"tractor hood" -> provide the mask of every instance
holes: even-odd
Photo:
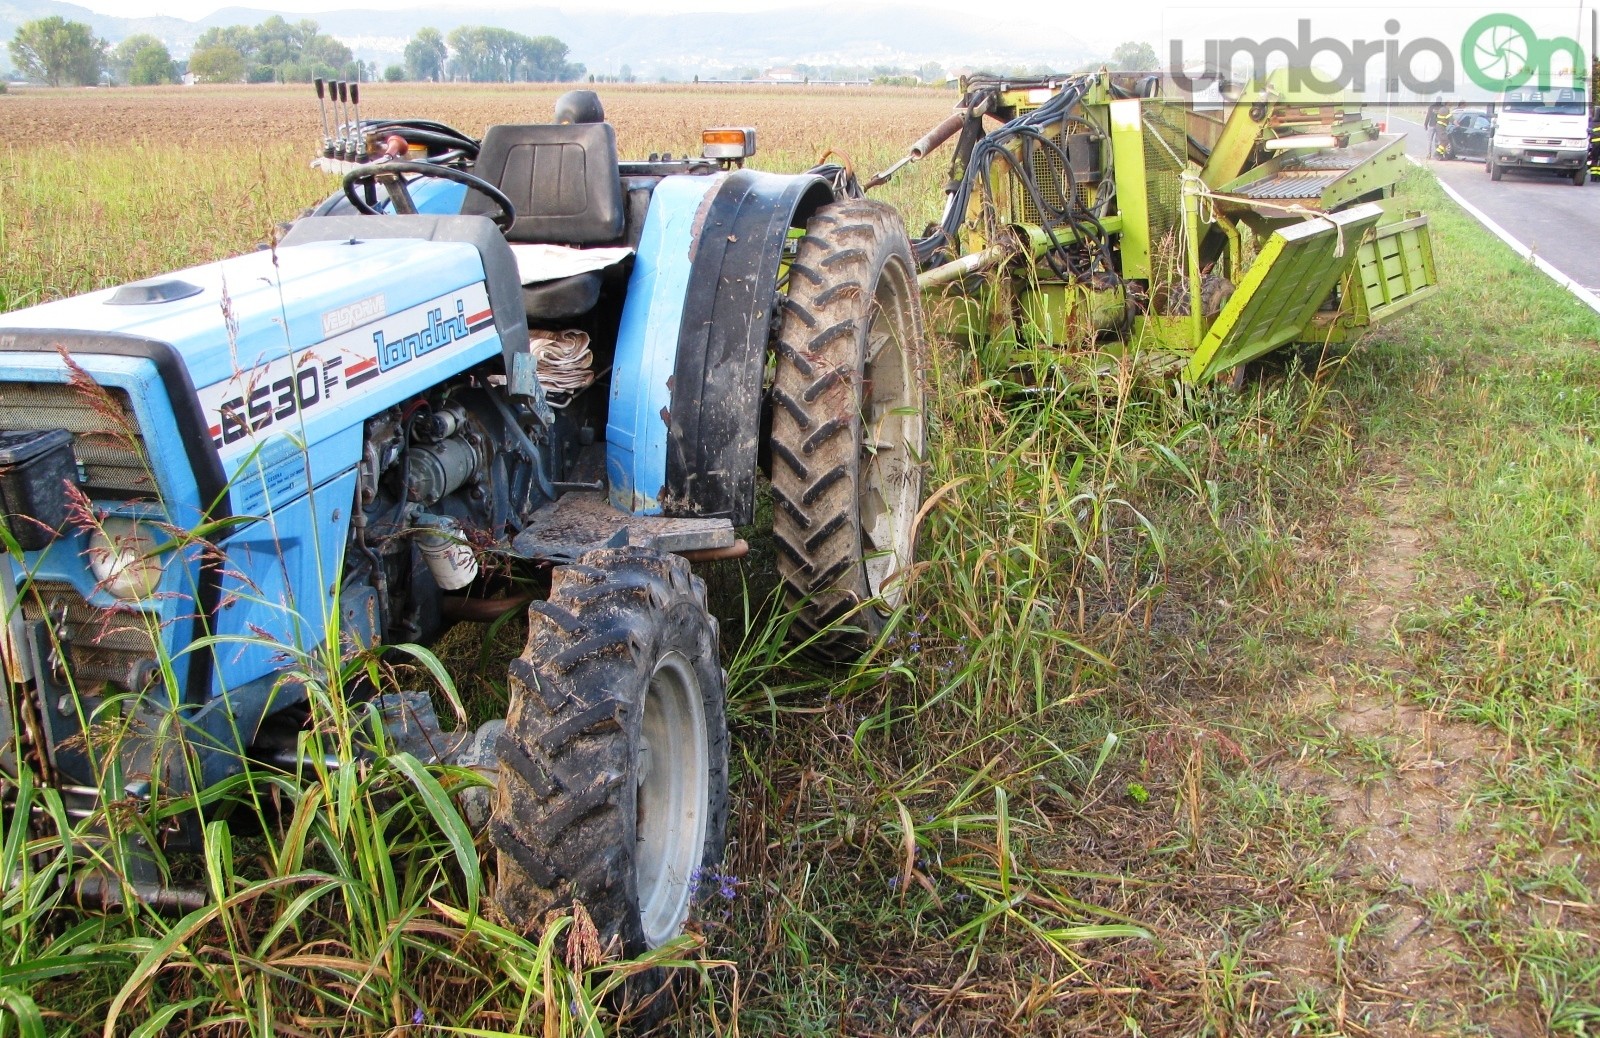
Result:
[[[167,274],[148,280],[0,314],[0,332],[5,328],[127,334],[170,344],[182,358],[195,388],[201,391],[285,355],[439,297],[444,292],[483,280],[482,265],[475,247],[463,243],[395,239],[317,243],[261,251]]]
[[[194,414],[198,435],[209,437],[220,463],[237,512],[259,512],[269,499],[288,500],[354,464],[360,452],[360,431],[366,417],[427,390],[447,367],[450,374],[501,353],[480,252],[470,243],[402,238],[363,240],[340,238],[266,250],[0,316],[0,347],[7,347],[8,329],[24,332],[38,354],[63,348],[83,355],[86,367],[99,367],[95,335],[129,336],[171,351],[186,378],[168,379],[168,394],[192,393],[194,400],[172,406]],[[299,445],[312,445],[309,478]]]

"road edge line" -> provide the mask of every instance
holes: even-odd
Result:
[[[1429,172],[1437,185],[1454,201],[1485,228],[1509,246],[1521,257],[1530,261],[1541,271],[1585,305],[1600,314],[1600,296],[1578,283],[1572,278],[1538,255],[1495,221],[1412,156],[1408,154],[1406,158],[1414,165]]]

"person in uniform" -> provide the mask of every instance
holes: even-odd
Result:
[[[1600,178],[1600,107],[1596,107],[1592,112],[1589,134],[1589,146],[1587,159],[1591,179]]]
[[[1438,156],[1440,147],[1439,114],[1445,110],[1441,99],[1435,99],[1427,108],[1423,122],[1427,134],[1429,155]]]

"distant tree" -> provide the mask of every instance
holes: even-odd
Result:
[[[628,64],[624,64],[620,66],[617,79],[622,83],[633,83],[637,81],[633,72]]]
[[[502,28],[481,26],[461,26],[451,32],[446,40],[450,54],[447,70],[452,78],[478,82],[547,81],[570,81],[582,77],[586,71],[581,64],[569,63],[566,59],[569,49],[565,43],[552,36],[531,37]]]
[[[140,50],[152,45],[161,45],[160,40],[151,34],[135,34],[124,39],[108,52],[106,59],[106,69],[113,82],[126,84],[130,81],[131,71],[134,59]]]
[[[84,85],[97,84],[105,61],[106,41],[95,38],[88,25],[52,16],[22,23],[9,43],[9,53],[18,70],[28,78],[42,81],[51,86],[60,86],[63,82]]]
[[[1129,41],[1118,45],[1113,51],[1109,65],[1115,70],[1152,72],[1159,71],[1159,60],[1153,47],[1145,42]]]
[[[214,47],[223,46],[229,47],[239,52],[242,57],[253,57],[256,47],[254,31],[250,27],[241,25],[222,27],[213,26],[204,31],[197,39],[194,47],[195,51],[207,50]]]
[[[305,45],[298,40],[298,30],[279,15],[271,15],[251,32],[253,49],[249,54],[249,59],[260,65],[269,66],[273,71],[272,78],[276,78],[276,70],[298,57]],[[311,23],[314,32],[316,23]]]
[[[349,47],[321,31],[315,21],[306,18],[293,23],[274,14],[255,27],[240,25],[208,28],[197,40],[195,50],[197,54],[220,47],[232,49],[240,55],[243,67],[237,78],[257,82],[277,81],[307,82],[314,78],[357,78],[357,70]],[[362,65],[362,78],[367,78]]]
[[[342,72],[354,59],[349,47],[330,36],[320,34],[313,37],[304,48],[303,55],[306,62]]]
[[[405,48],[404,57],[406,74],[409,79],[420,81],[437,81],[443,78],[448,57],[448,49],[444,38],[437,29],[425,27],[419,30]]]
[[[135,86],[158,85],[177,81],[176,66],[164,44],[158,42],[141,48],[134,54],[126,82]]]
[[[922,83],[941,83],[948,78],[943,66],[937,62],[927,62],[917,68],[914,73]]]
[[[407,72],[405,67],[399,64],[390,64],[383,70],[383,77],[384,81],[393,83],[406,81],[407,76]]]
[[[221,44],[215,44],[194,51],[189,58],[188,69],[201,83],[237,83],[244,79],[246,71],[245,56],[236,48]]]

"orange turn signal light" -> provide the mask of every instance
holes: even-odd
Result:
[[[703,156],[707,158],[720,159],[735,159],[747,157],[754,154],[756,150],[756,134],[754,128],[717,127],[707,129],[702,132]]]

